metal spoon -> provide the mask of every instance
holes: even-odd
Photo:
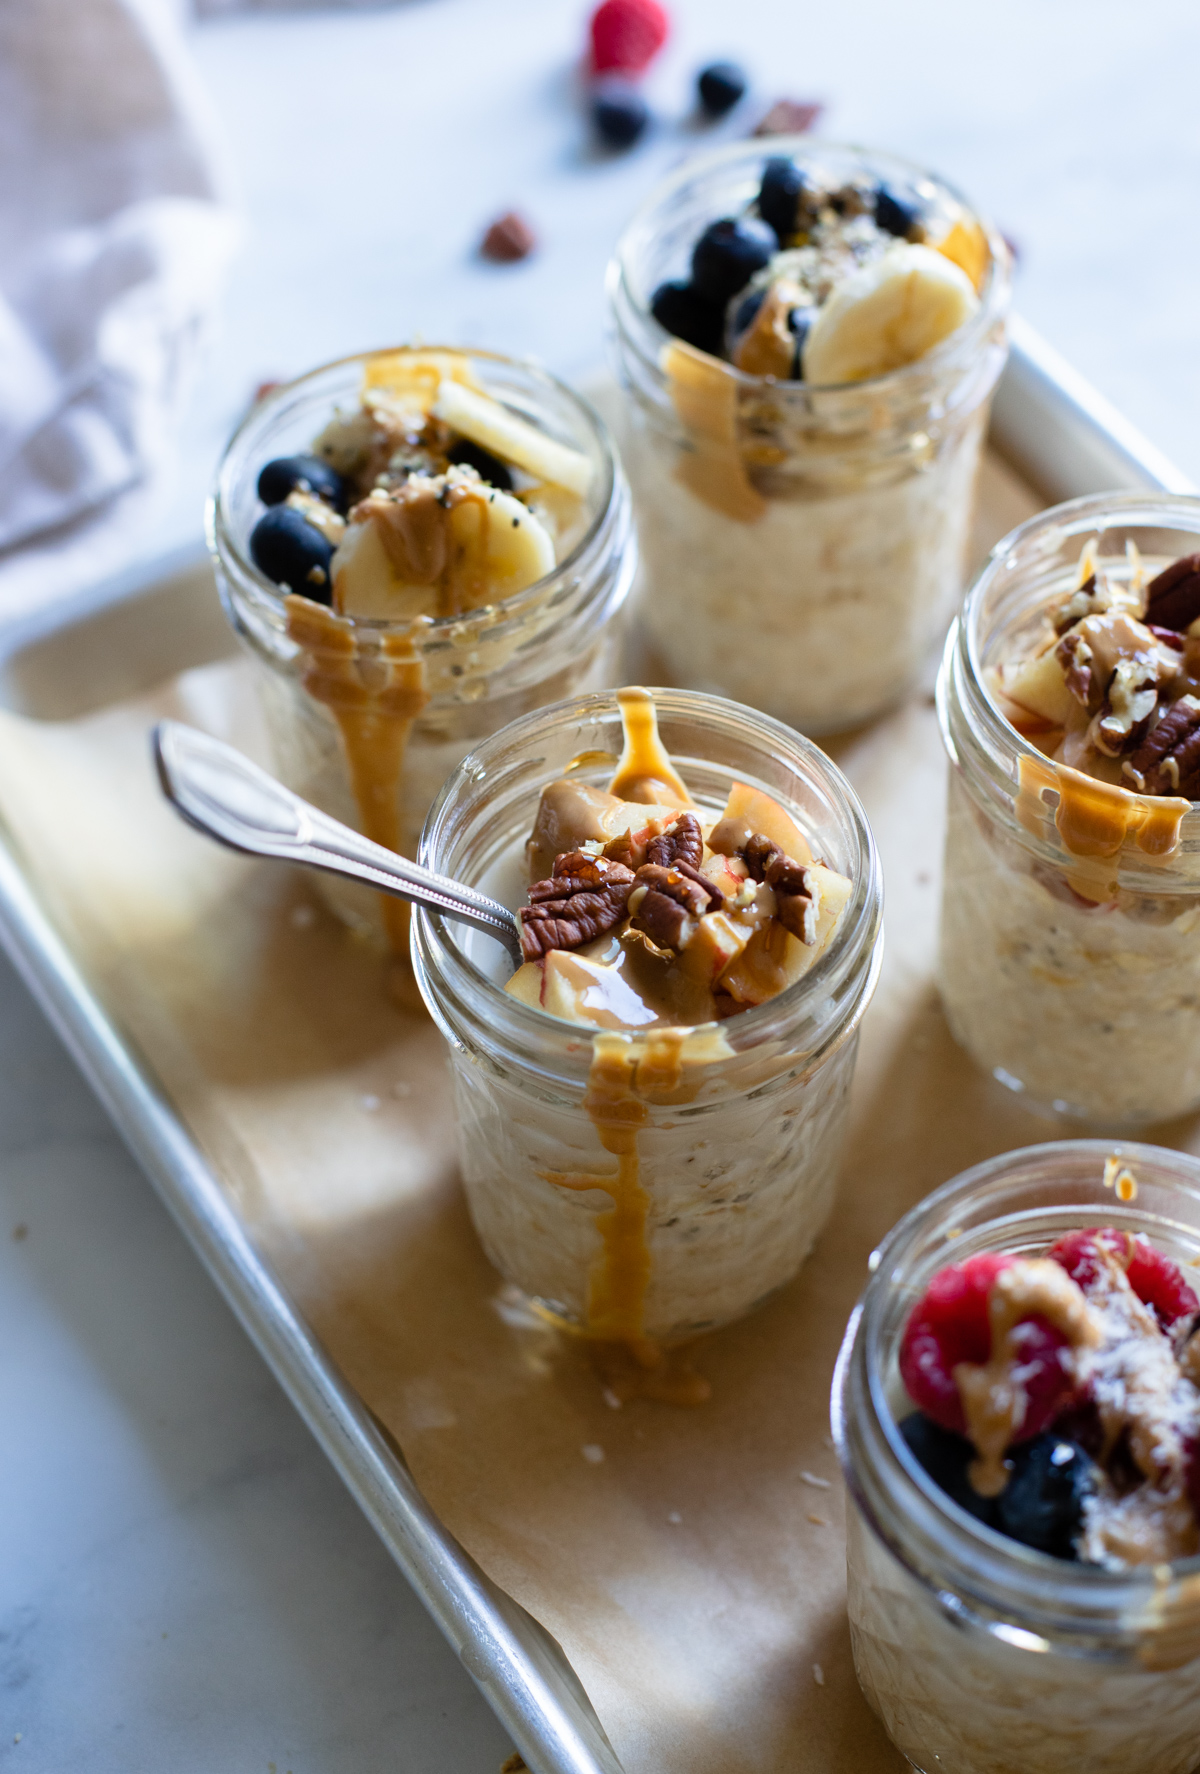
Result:
[[[473,889],[431,871],[371,841],[307,803],[234,748],[184,724],[165,719],[153,731],[154,756],[163,793],[188,823],[236,851],[315,867],[462,920],[503,943],[516,964],[522,963],[519,920],[508,908]]]

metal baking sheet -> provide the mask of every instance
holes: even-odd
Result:
[[[397,1444],[343,1379],[245,1232],[230,1199],[153,1072],[106,1013],[67,942],[46,913],[13,848],[0,841],[0,940],[244,1326],[535,1774],[621,1774],[620,1764],[580,1683],[553,1637],[482,1572],[436,1518],[413,1481]],[[214,601],[208,559],[199,545],[107,581],[66,608],[0,634],[0,705],[46,719],[102,708],[147,686],[159,660],[164,674],[182,654],[194,665],[230,654],[233,642]],[[1116,487],[1190,491],[1187,480],[1025,325],[1014,322],[1012,355],[996,399],[990,445],[1044,503]],[[139,638],[135,676],[121,637],[135,629]]]

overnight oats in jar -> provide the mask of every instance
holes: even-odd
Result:
[[[989,1161],[939,1189],[903,1218],[872,1258],[872,1278],[847,1330],[833,1387],[833,1426],[850,1496],[847,1525],[848,1607],[856,1668],[862,1688],[895,1744],[918,1770],[970,1774],[1193,1774],[1200,1748],[1200,1162],[1157,1147],[1086,1140],[1036,1146]]]
[[[979,1063],[1038,1107],[1120,1128],[1183,1114],[1200,1102],[1200,620],[1200,498],[1113,493],[1074,501],[1029,521],[996,546],[949,638],[938,689],[942,730],[951,762],[939,971],[941,993],[952,1032]]]
[[[518,722],[466,758],[431,812],[418,859],[521,910],[524,962],[515,972],[498,945],[421,910],[414,916],[413,959],[421,992],[452,1048],[463,1177],[475,1226],[494,1266],[542,1311],[604,1349],[616,1388],[686,1397],[695,1384],[668,1356],[673,1347],[742,1316],[795,1275],[828,1217],[837,1175],[860,1018],[875,984],[881,952],[881,886],[875,849],[858,801],[836,768],[813,746],[766,717],[724,701],[687,692],[630,690],[572,701]]]
[[[833,732],[869,718],[902,699],[960,601],[975,485],[991,395],[1004,362],[1009,270],[1004,242],[949,185],[889,155],[795,137],[737,144],[691,160],[638,213],[620,243],[609,274],[617,371],[626,393],[623,452],[633,485],[644,576],[638,617],[671,680],[741,699],[809,733]]]
[[[209,538],[226,613],[254,661],[278,774],[295,791],[392,850],[414,856],[425,814],[446,777],[474,743],[528,710],[612,680],[621,611],[636,562],[627,487],[607,434],[591,407],[556,379],[533,366],[480,350],[401,348],[343,359],[276,390],[250,413],[225,452],[209,514]],[[320,888],[344,919],[407,953],[408,907],[352,884],[328,882]]]

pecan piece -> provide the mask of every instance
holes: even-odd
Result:
[[[1185,695],[1168,708],[1154,728],[1124,763],[1123,772],[1142,793],[1180,795],[1193,799],[1200,797],[1200,699]]]
[[[576,949],[606,933],[623,920],[634,879],[632,871],[617,862],[576,851],[557,857],[551,878],[534,884],[529,889],[530,904],[520,909],[522,953],[527,961],[537,960],[554,949]]]
[[[1177,559],[1147,586],[1147,601],[1146,622],[1156,626],[1182,633],[1200,614],[1200,552]]]
[[[751,837],[742,853],[751,876],[771,887],[776,895],[777,916],[781,925],[808,947],[816,943],[819,896],[809,870],[788,857],[779,846],[760,832]]]
[[[644,931],[658,947],[682,950],[691,935],[694,922],[721,900],[720,893],[686,864],[677,864],[670,867],[647,863],[636,872],[632,896],[632,924]]]
[[[669,867],[684,861],[694,870],[698,869],[703,859],[703,838],[699,819],[692,812],[681,812],[665,831],[650,840],[647,846],[645,859],[648,864]]]
[[[1150,719],[1158,703],[1157,677],[1152,666],[1148,668],[1145,659],[1127,657],[1119,660],[1112,675],[1105,700],[1092,725],[1089,736],[1098,750],[1111,757],[1134,750],[1146,735]]]
[[[1056,634],[1063,635],[1079,621],[1098,612],[1102,605],[1096,594],[1096,580],[1094,572],[1078,589],[1064,598],[1054,611],[1052,621]]]
[[[1059,642],[1055,650],[1055,656],[1064,673],[1068,690],[1085,708],[1090,705],[1094,689],[1093,656],[1091,648],[1079,632],[1067,632]]]

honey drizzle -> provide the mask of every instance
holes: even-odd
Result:
[[[364,836],[393,851],[402,852],[399,794],[407,742],[413,724],[429,701],[424,664],[410,631],[379,636],[378,650],[365,654],[353,624],[307,599],[290,594],[285,600],[288,636],[303,650],[307,662],[302,682],[308,693],[331,710],[342,737],[352,787]],[[402,956],[407,950],[409,919],[408,904],[384,894],[378,895],[389,947]]]

